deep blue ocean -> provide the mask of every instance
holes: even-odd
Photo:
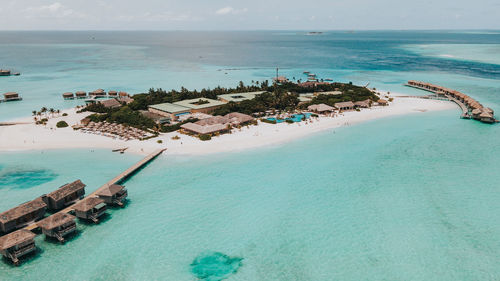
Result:
[[[203,156],[173,156],[166,153],[126,183],[131,200],[125,209],[111,210],[107,220],[96,226],[79,224],[79,234],[63,246],[37,238],[38,254],[17,268],[0,261],[0,280],[223,280],[449,280],[500,280],[500,126],[460,119],[458,110],[422,113],[377,120],[322,133],[281,145],[240,152]],[[240,80],[246,83],[273,78],[278,66],[280,74],[304,80],[303,71],[311,71],[321,77],[373,87],[388,91],[415,94],[424,93],[402,86],[409,79],[428,81],[464,92],[500,113],[500,31],[404,31],[328,32],[312,37],[301,31],[231,32],[90,32],[0,32],[0,67],[20,72],[22,76],[0,77],[0,92],[17,91],[24,101],[0,104],[0,121],[26,116],[43,106],[61,109],[72,107],[83,101],[63,101],[61,94],[68,91],[104,89],[141,93],[152,87],[169,89],[235,86]],[[79,178],[86,183],[88,194],[141,157],[133,155],[81,149],[0,153],[0,210],[5,210]],[[215,261],[221,277],[200,278],[197,265]]]

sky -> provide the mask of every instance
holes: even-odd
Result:
[[[0,30],[344,30],[403,29],[500,29],[500,0],[310,0],[242,0],[236,1],[222,0],[68,0],[0,0],[0,16],[2,23]]]

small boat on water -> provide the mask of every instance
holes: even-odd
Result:
[[[122,155],[128,148],[129,147],[124,147],[126,148],[114,149],[113,148],[112,152],[120,152]]]
[[[309,74],[311,72],[307,71],[304,71],[303,74]]]

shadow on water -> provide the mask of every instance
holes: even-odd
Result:
[[[16,266],[10,259],[5,257],[6,256],[2,256],[2,259],[5,264],[11,268],[14,268],[21,267],[25,264],[33,261],[39,258],[43,255],[44,250],[36,246],[36,250],[31,253],[28,254],[19,258],[19,264]]]
[[[96,223],[95,223],[91,220],[90,220],[79,218],[78,222],[83,225],[86,226],[92,226],[96,225],[96,226],[100,224],[105,223],[111,219],[112,218],[111,214],[110,214],[106,212],[98,218],[98,222]]]
[[[51,244],[58,245],[64,245],[69,243],[75,240],[82,235],[82,231],[81,231],[77,229],[77,230],[65,236],[64,237],[64,242],[61,243],[57,238],[53,237],[45,236],[45,237],[44,241]]]

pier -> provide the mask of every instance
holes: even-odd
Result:
[[[425,96],[424,98],[444,99],[451,101],[455,103],[459,106],[462,111],[461,118],[464,119],[474,119],[484,123],[490,123],[499,122],[494,117],[494,112],[491,108],[485,107],[480,103],[474,99],[467,95],[458,91],[446,88],[441,86],[419,81],[410,80],[406,85],[407,86],[419,89],[433,93],[434,95]]]
[[[88,198],[98,198],[97,194],[103,191],[113,185],[120,183],[124,181],[132,176],[165,151],[167,149],[158,149],[147,156],[115,177],[93,192],[83,199],[84,200]],[[69,214],[75,211],[74,207],[79,201],[74,204],[52,215],[62,213]],[[31,224],[24,228],[24,229],[32,231],[40,227],[36,221],[35,223]]]

